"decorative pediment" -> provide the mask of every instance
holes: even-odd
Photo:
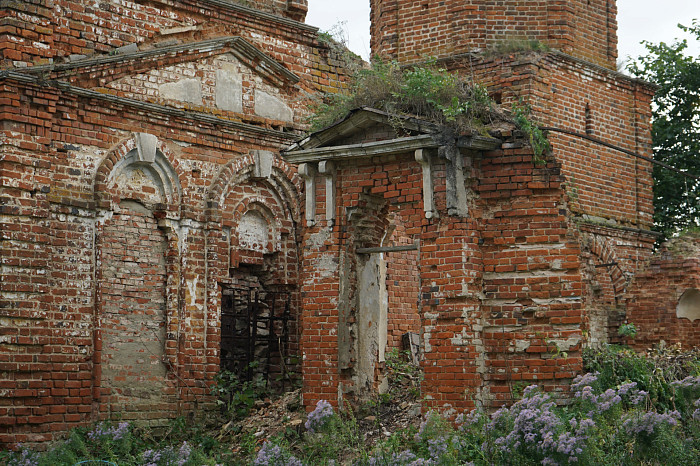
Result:
[[[435,218],[438,214],[434,203],[433,160],[440,158],[445,165],[446,199],[448,215],[467,216],[467,196],[464,179],[464,151],[492,150],[501,144],[496,138],[478,135],[458,135],[448,128],[414,117],[402,115],[392,115],[379,110],[364,107],[354,110],[342,120],[297,142],[284,152],[283,156],[288,162],[299,164],[299,173],[306,181],[306,224],[315,224],[315,196],[308,193],[316,193],[316,180],[318,173],[325,178],[326,207],[325,220],[333,224],[335,215],[335,184],[336,163],[352,160],[374,158],[403,153],[412,153],[416,162],[420,164],[423,172],[423,190],[424,210],[426,218]]]
[[[422,149],[437,149],[445,144],[447,129],[434,123],[414,117],[402,115],[393,115],[373,108],[363,107],[352,111],[345,118],[322,130],[313,133],[289,147],[284,153],[285,159],[293,163],[317,162],[331,158],[336,160],[379,156]],[[452,139],[457,148],[476,150],[491,150],[499,145],[499,141],[492,137],[477,135],[456,136],[452,135]],[[397,136],[397,129],[400,130],[401,136]]]
[[[259,60],[253,64],[253,48],[240,46],[246,42],[235,41],[236,47],[221,48],[218,53],[192,60],[170,60],[156,68],[149,68],[137,73],[131,73],[103,83],[104,87],[123,97],[164,104],[172,107],[199,110],[205,112],[231,112],[255,118],[263,118],[288,123],[293,123],[295,114],[289,93],[289,87],[284,85],[288,76],[272,69],[271,61],[264,63]]]
[[[204,58],[229,53],[233,55],[259,76],[278,87],[297,83],[301,78],[287,69],[283,64],[272,58],[242,37],[233,36],[166,46],[159,46],[146,50],[133,49],[115,55],[88,57],[65,63],[31,67],[27,72],[45,75],[49,74],[52,79],[62,80],[85,87],[100,87],[116,79],[137,73],[147,73],[151,70],[162,69],[164,61],[168,66],[199,61]],[[88,80],[91,85],[85,85]]]

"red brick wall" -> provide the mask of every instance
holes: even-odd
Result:
[[[264,0],[254,2],[253,9],[231,1],[230,6],[217,2],[186,0],[182,1],[156,0],[152,2],[93,2],[85,0],[28,0],[6,4],[0,12],[0,44],[1,58],[5,66],[18,62],[29,64],[43,64],[62,61],[73,55],[90,55],[104,53],[131,44],[144,44],[186,38],[190,40],[203,36],[240,35],[249,36],[253,33],[275,36],[296,36],[296,41],[308,44],[315,36],[315,28],[303,24],[307,7],[306,0]],[[276,41],[270,41],[269,47],[273,48]]]
[[[630,281],[636,272],[640,271],[650,256],[655,237],[647,233],[611,228],[592,223],[580,223],[578,226],[581,232],[583,270],[586,283],[588,343],[595,346],[605,343],[621,343],[617,330],[624,321],[624,304]]]
[[[174,380],[169,380],[165,356],[167,321],[166,290],[167,286],[166,263],[167,240],[158,228],[156,219],[141,211],[132,211],[128,206],[105,222],[98,247],[101,266],[99,287],[101,300],[98,306],[97,326],[100,330],[101,358],[100,362],[104,417],[115,420],[156,419],[162,423],[164,412],[174,417],[177,412]]]
[[[584,321],[589,331],[589,343],[596,344],[606,341],[615,341],[621,313],[621,297],[631,276],[636,272],[639,265],[650,257],[655,237],[650,231],[653,213],[651,163],[580,138],[551,131],[548,135],[554,156],[560,165],[567,197],[567,205],[583,234],[579,238],[584,256],[586,283],[585,300],[587,312]],[[475,70],[476,80],[486,86],[493,97],[507,108],[522,97],[532,105],[534,117],[540,124],[588,135],[645,156],[651,156],[650,133],[650,100],[653,92],[648,86],[613,72],[556,54],[526,54],[506,56],[469,63],[457,60],[445,62],[453,69]]]
[[[409,332],[420,334],[420,316],[419,311],[420,289],[419,256],[418,250],[386,253],[387,273],[386,283],[388,296],[388,340],[387,345],[388,349],[402,350],[402,335]],[[414,239],[406,235],[403,221],[400,217],[396,216],[390,221],[395,228],[388,244],[399,245],[409,245],[414,244]],[[417,191],[421,188],[413,181],[412,187]]]
[[[250,114],[242,119],[251,126],[236,126],[206,99],[194,111],[221,119],[221,124],[182,113],[140,108],[117,98],[126,97],[182,109],[178,102],[156,101],[151,96],[120,87],[115,83],[139,82],[138,75],[164,83],[170,78],[166,68],[192,69],[192,63],[216,60],[207,52],[161,56],[149,64],[163,72],[147,72],[144,63],[124,61],[115,66],[91,65],[88,69],[74,68],[65,74],[56,70],[50,78],[69,81],[77,88],[111,88],[106,98],[87,97],[79,90],[33,82],[31,77],[15,79],[4,74],[0,83],[3,155],[0,161],[0,318],[3,322],[0,346],[0,442],[3,446],[52,440],[75,426],[109,417],[111,402],[115,411],[139,394],[112,396],[118,376],[106,369],[112,345],[124,346],[111,326],[100,329],[95,318],[117,319],[113,296],[123,291],[116,278],[101,280],[114,264],[131,264],[129,250],[116,254],[119,227],[126,221],[118,206],[125,200],[143,204],[152,213],[138,218],[142,235],[131,243],[134,252],[151,240],[159,244],[152,255],[139,255],[145,268],[158,267],[158,284],[147,288],[158,296],[149,307],[142,296],[127,297],[158,332],[146,345],[160,348],[163,333],[161,369],[154,377],[150,402],[158,412],[142,412],[151,424],[210,405],[208,383],[219,368],[221,287],[233,285],[237,277],[230,275],[237,207],[251,205],[254,198],[268,206],[276,220],[275,249],[262,257],[266,282],[292,292],[292,320],[298,308],[298,235],[300,182],[294,170],[275,156],[269,178],[254,177],[252,150],[267,150],[276,153],[302,132],[308,97],[319,90],[337,91],[346,81],[342,54],[316,42],[315,28],[245,10],[217,7],[209,2],[158,2],[97,5],[60,0],[47,9],[44,2],[15,2],[2,14],[0,36],[4,68],[62,61],[69,53],[100,57],[117,47],[136,42],[145,50],[156,42],[177,39],[181,44],[228,35],[242,35],[301,78],[299,84],[279,83],[250,74],[247,78],[295,106],[297,120],[284,124]],[[152,182],[121,183],[114,178],[135,149],[134,132],[156,135],[166,177],[173,183],[167,200]],[[298,354],[299,326],[292,322],[290,351]],[[199,28],[166,35],[163,29],[192,25]],[[144,287],[135,282],[129,294],[139,295]],[[148,379],[138,367],[129,377]],[[115,273],[124,275],[128,269],[118,266]],[[304,0],[292,3],[303,10]]]
[[[491,94],[508,109],[521,98],[532,106],[533,116],[540,124],[585,134],[645,156],[651,156],[650,133],[650,103],[652,91],[649,86],[619,74],[584,64],[561,55],[525,54],[482,60],[471,64],[463,61],[448,62],[450,68],[476,74],[474,80],[485,85]],[[548,135],[554,155],[561,164],[562,174],[566,176],[566,188],[569,193],[569,206],[575,214],[592,216],[625,226],[649,229],[652,223],[651,163],[615,150],[574,137],[551,131]]]
[[[626,312],[626,322],[634,324],[638,332],[636,338],[625,338],[624,342],[638,351],[645,351],[663,341],[668,345],[680,344],[683,348],[688,349],[700,345],[700,307],[694,306],[695,314],[692,318],[678,316],[677,310],[682,297],[689,290],[700,290],[700,244],[697,237],[691,235],[672,240],[664,244],[656,254],[647,263],[645,268],[635,275],[625,296]]]
[[[304,388],[304,403],[311,408],[319,398],[337,403],[339,391],[346,394],[353,391],[356,375],[352,368],[359,356],[352,351],[358,336],[353,329],[347,337],[342,326],[352,329],[359,319],[355,303],[358,297],[355,248],[370,247],[391,244],[387,242],[382,243],[387,228],[395,221],[396,227],[394,240],[401,245],[414,240],[420,232],[423,212],[420,191],[422,184],[422,176],[419,165],[412,161],[412,156],[393,159],[345,164],[337,168],[336,189],[337,198],[336,223],[332,226],[321,220],[325,207],[325,189],[316,190],[318,224],[304,228],[302,270],[303,281],[302,292],[302,336]],[[401,290],[409,296],[402,296],[394,282],[405,283],[415,282],[415,266],[410,259],[413,254],[387,253],[386,257],[387,265],[387,289],[390,305],[388,317],[388,348],[400,346],[400,334],[407,328],[416,329],[417,311],[415,304],[419,289]],[[339,355],[339,345],[345,345],[349,355]],[[321,187],[323,178],[318,177]]]
[[[337,223],[331,227],[322,221],[320,204],[326,193],[316,189],[318,223],[305,229],[302,275],[304,403],[310,410],[319,398],[337,402],[338,394],[353,392],[353,368],[338,363],[336,346],[343,327],[355,321],[335,311],[353,289],[352,249],[358,247],[356,229],[346,218],[363,209],[365,196],[373,195],[386,203],[387,215],[400,218],[407,237],[420,242],[419,275],[421,334],[425,351],[423,392],[429,407],[473,407],[477,400],[493,406],[512,399],[514,383],[543,383],[547,390],[560,392],[581,367],[580,350],[582,341],[583,283],[580,271],[580,248],[566,208],[563,180],[554,164],[538,169],[533,166],[531,151],[508,139],[502,149],[471,158],[471,168],[466,175],[472,195],[467,218],[447,215],[443,165],[439,161],[433,166],[438,219],[425,219],[421,200],[422,184],[420,166],[410,154],[340,164],[337,168]]]
[[[371,4],[372,53],[407,63],[424,60],[429,57],[442,58],[492,47],[500,43],[517,40],[537,40],[571,55],[614,70],[617,54],[617,42],[616,3],[612,0],[518,0],[498,1],[486,0],[478,1],[452,0],[441,2],[402,0],[383,1],[373,0]]]

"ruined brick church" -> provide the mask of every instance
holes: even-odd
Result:
[[[307,0],[29,0],[0,2],[0,113],[0,446],[53,440],[73,427],[100,420],[130,420],[157,426],[179,415],[199,415],[214,404],[209,388],[218,371],[229,370],[243,377],[261,375],[283,390],[301,382],[307,408],[322,398],[336,404],[382,390],[385,355],[394,348],[414,347],[426,375],[421,389],[429,408],[495,406],[511,400],[515,383],[540,383],[548,392],[565,394],[568,382],[581,368],[581,346],[615,341],[620,323],[637,319],[648,344],[662,339],[696,344],[700,338],[700,262],[669,253],[653,258],[651,163],[595,141],[599,140],[647,157],[651,155],[649,118],[653,86],[617,72],[615,0],[524,0],[371,1],[372,53],[408,66],[432,57],[440,66],[483,84],[496,102],[506,107],[522,98],[549,132],[552,150],[539,165],[524,134],[505,122],[485,134],[448,135],[432,123],[363,107],[325,130],[306,136],[308,106],[322,94],[345,90],[350,76],[346,54],[305,23]],[[527,39],[549,46],[540,52],[485,53],[500,43]],[[663,291],[655,291],[654,282],[664,278]],[[402,135],[393,129],[401,118]]]

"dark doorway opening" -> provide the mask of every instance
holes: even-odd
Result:
[[[222,299],[221,330],[221,369],[231,371],[241,380],[249,381],[261,376],[271,389],[284,391],[293,384],[296,373],[297,362],[290,351],[290,335],[293,324],[291,312],[291,293],[286,291],[266,291],[254,288],[242,287],[224,289]]]

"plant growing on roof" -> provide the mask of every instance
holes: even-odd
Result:
[[[411,115],[451,129],[457,134],[464,133],[482,132],[485,125],[500,121],[508,121],[517,125],[527,136],[535,154],[535,163],[540,164],[544,162],[542,157],[550,147],[545,135],[530,117],[530,107],[521,104],[513,106],[512,117],[500,109],[489,96],[486,88],[463,77],[439,67],[432,60],[425,64],[402,67],[395,62],[375,61],[371,67],[360,70],[355,75],[348,94],[328,94],[314,108],[310,120],[312,132],[323,129],[344,118],[355,108],[369,107],[384,111],[392,115]],[[401,122],[396,118],[395,131],[402,133]]]
[[[351,110],[361,107],[371,107],[393,114],[412,115],[462,131],[474,130],[492,121],[505,118],[494,105],[484,88],[463,79],[458,75],[438,67],[432,61],[423,66],[416,65],[409,68],[403,68],[394,62],[388,63],[377,61],[369,68],[360,70],[355,76],[348,95],[327,95],[324,102],[317,105],[311,118],[312,130],[319,130],[345,117]]]

